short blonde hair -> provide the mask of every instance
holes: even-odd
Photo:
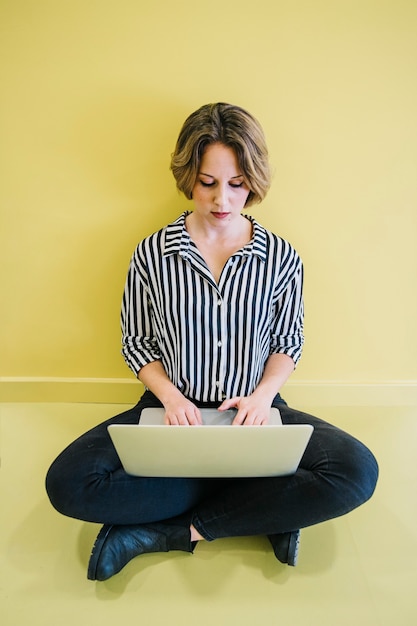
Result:
[[[189,116],[184,123],[179,135],[171,161],[171,169],[176,180],[177,187],[188,199],[192,199],[192,192],[199,172],[201,160],[207,146],[216,143],[220,143],[231,148],[235,151],[242,173],[250,191],[245,206],[261,202],[265,197],[270,186],[270,171],[268,159],[268,152],[263,131],[258,121],[247,111],[237,106],[225,103],[214,103],[203,106]]]

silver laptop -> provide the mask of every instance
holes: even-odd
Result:
[[[220,412],[215,409],[202,409],[203,426],[164,426],[164,408],[149,408],[143,410],[139,424],[113,424],[107,428],[125,471],[130,475],[150,477],[252,477],[290,475],[296,471],[313,430],[310,424],[294,425],[282,425],[279,410],[273,407],[268,425],[260,426],[232,426],[231,424],[237,411],[233,409]]]

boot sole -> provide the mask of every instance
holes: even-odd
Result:
[[[97,572],[97,568],[102,549],[113,526],[111,525],[104,525],[98,534],[93,546],[88,566],[87,577],[90,580],[97,580],[96,576]]]
[[[300,530],[291,532],[288,550],[288,566],[296,566],[297,564],[299,550],[300,538]]]

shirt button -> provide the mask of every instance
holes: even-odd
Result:
[[[220,341],[218,341],[217,346],[220,347],[222,346],[222,342]]]

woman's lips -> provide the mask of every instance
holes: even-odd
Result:
[[[212,212],[212,215],[217,219],[223,219],[227,217],[228,217],[229,214],[226,212]]]

